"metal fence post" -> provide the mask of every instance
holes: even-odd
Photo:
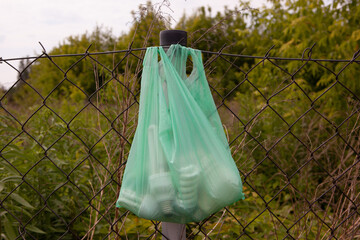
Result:
[[[162,238],[162,240],[186,240],[186,226],[185,224],[181,224],[168,222],[163,222],[162,225],[162,234],[164,235]]]
[[[162,225],[162,234],[164,235],[162,239],[165,240],[186,240],[186,228],[185,224],[181,224],[168,222],[163,222]],[[165,30],[160,32],[160,45],[163,46],[169,46],[172,44],[179,44],[185,46],[187,45],[187,33],[186,31],[178,30]]]

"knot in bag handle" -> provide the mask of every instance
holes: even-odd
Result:
[[[184,47],[178,44],[174,44],[169,47],[166,54],[162,46],[158,47],[158,52],[161,58],[162,68],[168,73],[172,71],[177,73],[182,80],[186,80],[197,72],[199,76],[205,76],[205,74],[200,50]],[[186,67],[186,61],[189,56],[193,57],[192,58],[193,68],[188,78],[185,73]],[[177,60],[177,64],[180,64],[180,66],[175,66],[171,60],[181,58],[179,63]],[[183,72],[177,72],[180,71],[185,71]]]

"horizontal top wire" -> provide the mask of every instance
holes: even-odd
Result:
[[[360,63],[360,60],[350,59],[312,59],[311,57],[307,58],[287,58],[281,57],[261,56],[257,56],[237,54],[226,53],[220,52],[222,51],[216,52],[203,50],[199,50],[203,53],[219,55],[233,57],[247,58],[260,59],[286,60],[304,61],[331,62],[348,62],[352,61],[353,62]],[[143,51],[147,49],[148,48],[131,48],[133,49],[119,50],[99,52],[92,52],[94,53],[88,52],[82,53],[66,54],[50,55],[38,56],[24,57],[10,58],[4,59],[0,56],[0,64],[3,62],[13,61],[20,60],[28,59],[45,58],[52,57],[50,58],[67,57],[71,57],[89,55],[99,55],[112,54],[129,52],[138,51]],[[162,46],[165,47],[167,46]]]

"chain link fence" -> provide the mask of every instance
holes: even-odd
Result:
[[[242,177],[246,199],[227,207],[199,223],[187,224],[187,239],[360,239],[360,173],[360,97],[359,93],[360,75],[358,52],[349,60],[325,60],[311,58],[312,48],[304,50],[303,57],[297,59],[270,57],[270,50],[262,57],[203,51],[205,71],[227,135],[233,156]],[[162,239],[161,223],[138,218],[130,212],[115,207],[121,184],[121,180],[136,126],[138,108],[142,60],[146,49],[129,49],[120,51],[59,55],[48,55],[45,50],[40,56],[14,59],[1,59],[1,63],[19,73],[18,81],[9,89],[1,93],[0,103],[1,131],[0,150],[0,207],[1,222],[0,232],[3,239]],[[20,70],[17,66],[20,60],[27,62]]]

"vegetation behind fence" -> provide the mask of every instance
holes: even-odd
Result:
[[[246,199],[227,207],[200,223],[187,223],[187,239],[355,239],[360,237],[359,183],[360,153],[360,99],[359,32],[356,12],[360,10],[358,0],[345,3],[334,1],[329,5],[304,1],[290,1],[286,7],[273,0],[274,7],[260,11],[249,9],[245,11],[227,10],[214,16],[204,8],[179,22],[177,27],[188,31],[190,46],[203,50],[204,67],[233,155],[242,177]],[[133,136],[136,129],[142,60],[146,46],[158,45],[157,34],[168,25],[167,20],[161,14],[161,7],[148,4],[146,8],[141,7],[138,13],[134,13],[134,23],[129,33],[117,38],[99,27],[93,33],[72,37],[49,52],[44,48],[40,56],[11,59],[1,59],[1,63],[18,71],[18,80],[11,89],[2,90],[0,97],[0,191],[1,239],[156,239],[161,237],[160,223],[138,218],[124,209],[116,209],[115,205]],[[251,16],[251,24],[246,23],[246,16]]]

